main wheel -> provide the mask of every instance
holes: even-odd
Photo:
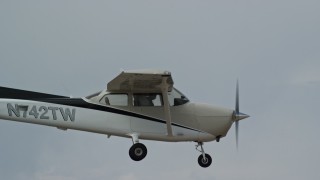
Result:
[[[140,161],[146,157],[147,153],[147,149],[145,145],[141,143],[137,143],[133,145],[132,145],[130,149],[129,150],[129,156],[130,156],[132,160],[136,161]]]
[[[210,166],[212,162],[212,159],[210,155],[209,154],[205,154],[205,158],[204,159],[202,153],[198,158],[198,162],[200,166],[205,168]]]

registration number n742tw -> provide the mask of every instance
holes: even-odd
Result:
[[[76,118],[75,116],[76,114],[76,109],[72,107],[71,111],[70,108],[66,108],[50,106],[39,106],[33,105],[33,106],[14,104],[13,106],[11,103],[7,103],[8,115],[12,117],[22,117],[24,118],[33,117],[37,119],[50,119],[57,120],[57,117],[60,113],[64,121],[68,121],[70,118],[70,121],[74,122]]]

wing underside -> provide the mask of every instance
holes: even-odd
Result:
[[[164,86],[168,86],[168,91],[171,91],[173,86],[173,81],[171,75],[171,73],[167,71],[151,70],[142,70],[138,71],[124,71],[111,81],[108,83],[107,87],[108,91],[134,92],[151,93],[162,92],[162,90]],[[163,82],[163,77],[167,77],[165,82]]]

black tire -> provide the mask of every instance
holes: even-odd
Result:
[[[206,168],[210,166],[212,162],[212,159],[210,155],[209,154],[205,154],[205,158],[204,160],[202,153],[198,158],[198,162],[201,167]]]
[[[145,145],[141,143],[137,143],[133,145],[132,145],[130,149],[129,150],[129,155],[132,160],[136,161],[140,161],[146,157],[147,153],[147,149]]]

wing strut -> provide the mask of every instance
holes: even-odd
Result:
[[[168,136],[173,136],[172,128],[171,123],[171,116],[169,100],[168,96],[169,84],[168,85],[167,81],[169,77],[170,76],[163,76],[162,79],[162,93],[164,104],[164,110],[165,118],[167,126],[167,130]]]

